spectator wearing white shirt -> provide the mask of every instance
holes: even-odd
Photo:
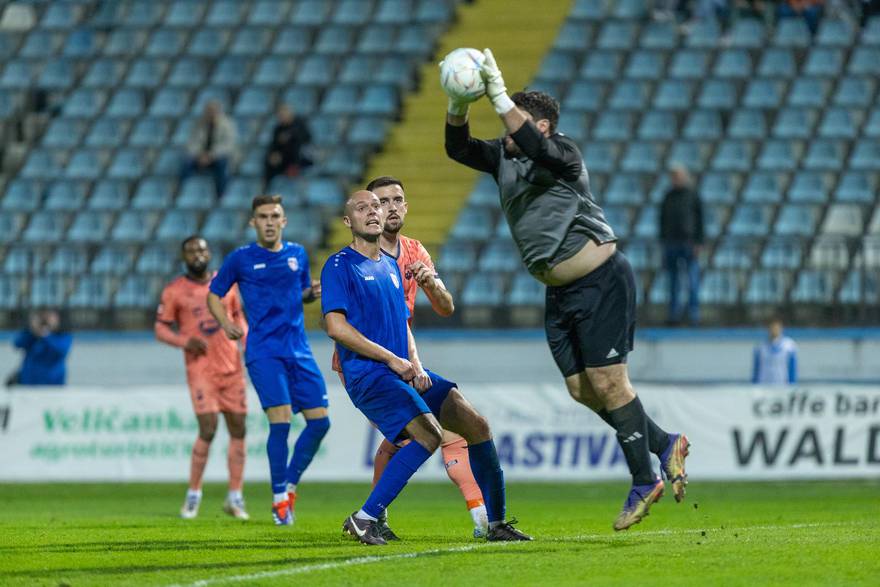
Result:
[[[755,347],[754,354],[752,376],[752,383],[766,385],[789,385],[797,383],[797,345],[791,338],[783,335],[783,321],[778,317],[772,319],[768,325],[768,339]]]

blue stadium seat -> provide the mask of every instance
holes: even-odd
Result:
[[[682,164],[693,169],[705,169],[708,156],[708,152],[701,143],[693,141],[680,141],[672,144],[667,156],[667,167],[676,164]]]
[[[364,115],[376,115],[388,117],[393,117],[397,115],[400,108],[400,100],[396,88],[392,86],[374,85],[367,86],[357,105],[357,113]]]
[[[322,236],[323,230],[320,215],[317,210],[312,209],[288,218],[288,229],[291,234],[296,235],[296,239],[308,249],[312,249],[317,247]]]
[[[842,50],[833,48],[823,47],[815,47],[811,49],[802,70],[802,74],[813,77],[836,77],[843,69],[844,55]]]
[[[74,63],[70,60],[63,58],[59,59],[54,59],[45,65],[37,80],[37,86],[44,89],[51,90],[66,90],[71,88],[74,83],[74,72],[75,70]]]
[[[773,210],[772,206],[748,204],[736,207],[728,227],[728,232],[731,236],[746,237],[754,237],[766,235],[769,231],[772,214]]]
[[[817,114],[815,110],[807,108],[786,108],[779,111],[774,124],[772,133],[774,137],[785,139],[805,139],[812,138],[813,134],[813,129],[816,123],[817,118]]]
[[[869,139],[860,139],[856,144],[849,158],[848,164],[851,169],[857,170],[880,171],[880,140],[867,138]]]
[[[125,210],[120,213],[111,232],[111,239],[122,242],[145,242],[150,239],[155,223],[156,219],[154,214],[140,210]]]
[[[746,49],[762,49],[765,45],[765,31],[763,22],[755,18],[741,18],[734,23],[729,35],[730,39],[730,45],[735,48]]]
[[[779,108],[782,102],[782,98],[784,89],[784,84],[771,79],[764,79],[758,78],[749,82],[743,97],[743,105],[748,108],[775,109]]]
[[[66,245],[57,248],[48,258],[43,271],[48,275],[78,275],[85,272],[87,268],[89,259],[88,252],[83,248]]]
[[[224,53],[230,38],[230,32],[228,29],[216,28],[203,28],[196,31],[188,47],[187,52],[189,55],[201,57],[216,57]]]
[[[863,210],[860,205],[854,204],[834,203],[829,206],[821,228],[821,233],[825,235],[854,237],[862,235],[864,224]]]
[[[704,79],[708,74],[708,68],[710,53],[704,51],[690,49],[692,50],[680,50],[675,52],[668,73],[671,78],[680,79]]]
[[[41,182],[34,180],[17,178],[12,180],[6,185],[5,194],[0,204],[0,209],[7,211],[19,211],[32,212],[37,210],[40,205],[43,198],[42,187]]]
[[[133,62],[125,78],[125,85],[135,88],[152,89],[159,86],[164,78],[169,68],[168,61],[160,59],[139,59]]]
[[[723,78],[727,78],[748,79],[752,74],[752,61],[747,51],[738,49],[723,50],[718,56],[713,67],[713,72],[716,77]]]
[[[239,25],[243,20],[248,6],[241,3],[235,0],[219,0],[211,6],[205,21],[210,26],[232,26]]]
[[[19,309],[22,305],[21,299],[22,283],[21,278],[3,275],[0,275],[0,308],[9,310],[14,309]]]
[[[635,46],[637,31],[636,23],[629,21],[605,21],[603,24],[597,40],[596,47],[600,49],[618,49],[627,50]]]
[[[783,18],[778,21],[773,41],[773,44],[780,47],[801,48],[805,48],[809,46],[811,42],[810,34],[805,21],[803,18]]]
[[[81,28],[72,31],[65,42],[62,53],[65,57],[85,59],[94,57],[98,52],[100,46],[99,42],[99,38],[90,28]]]
[[[478,269],[483,272],[513,272],[521,267],[520,257],[516,248],[512,241],[493,241],[488,244],[483,251],[478,261]]]
[[[364,146],[372,148],[378,148],[385,142],[388,131],[387,121],[383,118],[369,117],[357,117],[352,124],[348,133],[348,143],[355,146]]]
[[[795,174],[792,183],[788,191],[788,199],[793,202],[804,203],[824,203],[828,201],[830,189],[825,174],[813,171],[804,171]]]
[[[874,201],[877,184],[876,177],[872,174],[860,171],[846,171],[841,177],[838,185],[834,192],[834,199],[841,202],[849,202],[860,203],[868,205]]]
[[[756,270],[751,273],[745,293],[744,298],[747,303],[758,304],[778,304],[784,302],[791,278],[789,272],[780,270]]]
[[[854,39],[854,32],[851,24],[847,21],[840,19],[824,18],[820,24],[816,39],[819,45],[839,47],[846,47],[851,45]]]
[[[27,217],[26,213],[9,211],[0,209],[0,243],[5,244],[15,242],[19,237],[24,226]]]
[[[246,213],[237,210],[219,209],[214,209],[208,215],[205,220],[201,233],[210,243],[220,242],[229,243],[237,243],[238,238],[242,233],[247,223],[247,217]]]
[[[180,88],[162,87],[155,95],[153,99],[148,112],[150,116],[173,118],[182,117],[187,110],[190,100],[190,95],[189,91]]]
[[[611,143],[603,142],[587,141],[587,143],[581,146],[581,150],[584,157],[585,164],[590,172],[597,173],[607,173],[614,170],[617,157],[617,153],[615,148]]]
[[[262,116],[270,114],[274,108],[274,93],[266,89],[257,87],[247,87],[240,93],[238,101],[233,111],[236,116]]]
[[[799,239],[788,237],[784,238],[774,237],[769,240],[761,255],[761,267],[771,269],[783,269],[792,270],[797,269],[801,266],[803,255],[803,244]]]
[[[360,88],[356,86],[349,86],[337,85],[328,89],[321,104],[321,112],[327,114],[353,114],[356,110],[357,105],[360,95]]]
[[[251,60],[244,57],[233,56],[222,58],[215,67],[211,80],[211,85],[227,88],[237,88],[244,86],[250,74]]]
[[[507,297],[508,304],[512,306],[539,306],[544,304],[546,293],[546,288],[533,277],[529,274],[524,272],[517,272],[512,281],[510,290]]]
[[[88,208],[91,210],[98,210],[117,211],[128,207],[129,195],[128,183],[120,180],[104,180],[97,181],[88,202]]]
[[[734,112],[731,120],[728,126],[727,133],[729,137],[736,139],[762,139],[767,135],[766,120],[763,112],[759,110],[739,109]]]
[[[802,77],[795,79],[792,85],[787,98],[787,103],[789,106],[802,107],[824,107],[827,102],[830,89],[829,80],[816,78]]]
[[[129,122],[125,120],[113,118],[97,118],[85,140],[85,145],[89,147],[98,148],[115,148],[122,145],[128,132]]]
[[[741,269],[743,270],[752,269],[755,255],[756,243],[752,239],[732,238],[728,237],[721,241],[715,250],[713,257],[713,266],[722,269]]]
[[[814,236],[820,211],[818,206],[811,205],[791,204],[784,204],[774,225],[774,234],[785,236]]]
[[[82,86],[86,88],[101,89],[106,89],[114,87],[122,81],[125,71],[126,66],[124,62],[109,58],[99,58],[92,62],[82,82]]]
[[[84,275],[79,277],[76,284],[67,300],[67,306],[71,308],[100,308],[109,306],[110,302],[110,285],[107,279],[93,275]]]
[[[663,80],[657,89],[652,102],[654,108],[665,110],[689,110],[693,104],[694,86],[690,82],[679,80]]]
[[[415,20],[420,23],[427,24],[437,24],[449,22],[452,18],[454,13],[451,5],[446,2],[436,2],[428,0],[421,0],[417,9],[416,8]]]
[[[90,209],[77,213],[69,229],[65,239],[69,242],[86,244],[87,243],[99,243],[105,241],[108,235],[110,227],[112,224],[112,213]]]
[[[380,1],[373,18],[373,22],[384,25],[397,25],[409,22],[413,17],[413,4],[412,0],[380,0]]]
[[[288,85],[293,77],[296,66],[296,62],[289,58],[282,57],[275,55],[269,55],[260,60],[255,70],[251,82],[259,86],[270,87],[275,88]]]
[[[175,57],[181,53],[187,42],[188,38],[186,29],[157,28],[147,42],[145,54],[151,57]]]
[[[131,202],[131,208],[135,210],[163,210],[169,208],[172,202],[174,191],[172,183],[164,179],[148,177],[143,180],[138,187]]]
[[[719,23],[713,18],[704,18],[696,21],[692,27],[687,37],[686,45],[689,47],[704,48],[715,48],[718,44],[718,42],[722,35],[722,32]]]
[[[107,57],[135,57],[142,54],[147,40],[147,35],[146,30],[121,29],[112,30],[105,44],[103,52]]]
[[[319,29],[317,35],[313,49],[318,54],[328,56],[335,56],[344,55],[350,52],[354,44],[355,36],[355,29],[353,27],[333,25]]]
[[[477,246],[472,243],[458,240],[449,240],[441,248],[440,254],[437,265],[439,271],[443,274],[455,272],[465,273],[475,271],[477,260]]]
[[[725,140],[719,144],[711,163],[712,169],[720,171],[738,171],[745,172],[751,169],[753,154],[753,146],[748,141],[732,140]]]
[[[40,23],[40,28],[50,30],[69,30],[78,24],[83,15],[83,7],[73,2],[52,2],[47,6]]]
[[[45,203],[46,210],[69,211],[76,211],[83,208],[86,198],[86,188],[82,183],[76,182],[70,182],[66,180],[53,182],[49,187]]]
[[[875,275],[869,272],[864,272],[857,270],[852,270],[846,275],[838,295],[838,301],[845,304],[856,304],[863,303],[877,306],[880,301],[880,286]]]
[[[19,57],[35,60],[46,60],[56,54],[59,48],[60,42],[60,36],[56,33],[47,30],[33,29],[26,38],[18,53]]]
[[[338,84],[363,85],[367,85],[375,79],[375,72],[378,61],[377,57],[366,55],[359,55],[355,54],[344,62],[336,80]]]
[[[318,92],[316,88],[294,87],[290,87],[284,94],[282,98],[283,102],[291,108],[295,112],[304,115],[308,115],[313,113],[317,110],[318,100]]]
[[[468,278],[461,297],[463,304],[467,306],[496,306],[501,304],[504,296],[503,279],[497,275],[491,275],[480,273]]]
[[[735,108],[737,101],[737,92],[736,87],[730,80],[709,79],[702,85],[700,93],[697,100],[697,104],[701,108],[723,110],[729,110]]]
[[[641,0],[619,0],[613,5],[612,17],[625,20],[631,20],[642,19],[648,15],[645,3]]]
[[[722,137],[722,125],[720,113],[714,110],[692,110],[688,116],[683,129],[682,136],[687,139],[696,140],[716,140]]]
[[[612,108],[624,110],[645,110],[648,102],[648,98],[650,91],[650,83],[639,81],[624,80],[616,84],[609,97],[608,106]]]
[[[621,111],[609,110],[602,114],[598,117],[592,130],[591,138],[601,140],[611,140],[624,141],[629,139],[633,135],[632,131],[634,116],[632,113]]]
[[[632,226],[632,212],[627,206],[621,206],[605,205],[603,209],[606,220],[610,225],[618,237],[622,239],[627,239],[630,235]]]
[[[331,14],[331,22],[338,24],[349,25],[362,25],[369,21],[374,5],[373,0],[339,0]]]
[[[749,203],[769,203],[773,204],[781,202],[783,198],[782,180],[776,173],[762,172],[754,172],[749,177],[743,189],[743,201]]]
[[[247,14],[247,21],[249,25],[266,26],[270,26],[274,27],[285,20],[291,7],[289,2],[285,0],[258,0],[253,7]]]
[[[579,72],[580,77],[584,79],[595,80],[616,80],[620,75],[623,58],[622,52],[618,51],[593,51],[588,54]]]
[[[193,116],[198,116],[203,113],[205,105],[210,101],[215,101],[219,103],[224,112],[229,112],[231,105],[230,93],[227,89],[214,86],[208,86],[201,89],[196,95],[190,111]]]
[[[319,207],[339,208],[344,203],[345,195],[340,183],[334,179],[326,178],[313,178],[305,181],[301,187],[302,194],[309,205]]]
[[[834,301],[835,283],[835,277],[834,272],[810,270],[803,270],[799,274],[791,293],[791,297],[792,301],[803,303],[830,303]]]
[[[807,265],[811,268],[844,270],[848,268],[850,264],[850,253],[847,241],[843,238],[832,236],[820,236],[814,242],[809,257]]]
[[[43,136],[42,142],[43,146],[54,148],[70,148],[78,145],[84,133],[84,125],[80,120],[68,118],[55,118],[50,124]]]
[[[119,308],[127,308],[148,309],[154,307],[157,303],[157,297],[160,285],[146,276],[140,275],[130,275],[124,279],[113,298],[113,306]]]
[[[107,176],[112,179],[123,179],[132,180],[137,179],[144,175],[150,163],[150,158],[147,150],[135,148],[125,148],[117,151],[107,171]]]
[[[866,268],[875,269],[880,269],[880,238],[868,236],[862,239],[862,266]],[[858,266],[858,261],[854,264]]]
[[[666,65],[666,56],[662,53],[651,50],[637,50],[630,54],[630,58],[624,71],[626,77],[635,79],[656,80],[661,78],[664,72]],[[572,77],[568,76],[563,80]]]
[[[833,98],[833,102],[836,106],[849,107],[858,107],[863,108],[872,105],[876,85],[873,79],[866,77],[844,77],[840,80]]]
[[[827,109],[818,129],[818,134],[820,137],[832,139],[838,138],[843,139],[854,139],[858,131],[848,109],[837,107]]]
[[[543,59],[537,74],[537,79],[548,80],[562,80],[566,81],[573,78],[577,69],[577,62],[574,55],[566,52],[550,50]]]
[[[776,139],[772,139],[764,142],[761,151],[757,160],[758,166],[761,170],[772,171],[792,171],[797,168],[800,152],[799,147],[794,143],[789,141]]]
[[[638,128],[638,137],[643,140],[671,140],[675,138],[677,134],[676,121],[675,115],[669,112],[657,111],[648,111],[642,118]]]
[[[491,211],[485,208],[475,208],[467,207],[460,212],[459,216],[450,233],[455,239],[461,239],[479,241],[485,241],[489,239],[494,222]]]
[[[107,160],[106,153],[92,149],[84,149],[75,152],[69,161],[65,170],[65,176],[70,179],[75,179],[94,180],[100,177]]]
[[[307,27],[298,26],[282,28],[276,35],[275,41],[270,52],[277,55],[301,55],[309,52],[312,45],[312,31]]]
[[[175,204],[177,208],[185,210],[207,210],[212,208],[216,203],[216,196],[213,182],[208,176],[192,176],[183,183],[180,190],[180,194]],[[169,185],[162,188],[168,193],[173,193]]]
[[[557,128],[559,132],[566,135],[576,142],[583,142],[587,137],[587,128],[588,130],[587,118],[584,113],[576,110],[572,110],[564,109],[560,114],[559,120]]]
[[[4,88],[19,89],[24,89],[28,88],[32,85],[35,75],[34,69],[30,63],[20,60],[7,61],[0,77],[0,87]]]
[[[39,272],[43,263],[43,256],[38,254],[38,250],[30,246],[15,245],[9,249],[3,262],[2,273],[13,275],[27,275]]]
[[[193,28],[200,24],[204,16],[205,10],[205,4],[198,2],[172,2],[165,16],[164,23],[165,27],[178,27]]]
[[[24,178],[45,180],[48,179],[53,179],[61,175],[63,167],[60,163],[57,151],[47,149],[35,148],[30,151],[23,167],[20,172],[20,176]]]
[[[655,21],[646,25],[642,30],[639,43],[641,48],[667,50],[675,49],[678,43],[678,33],[677,28],[673,22],[665,22]]]
[[[145,117],[137,121],[132,131],[128,141],[129,145],[136,147],[149,147],[158,148],[164,146],[167,142],[170,131],[170,126],[171,122],[167,119],[152,117]]]
[[[399,57],[392,55],[384,57],[377,67],[373,81],[378,84],[394,85],[402,91],[406,91],[414,89],[416,84],[416,77],[415,73],[407,68],[399,67]]]
[[[632,142],[627,145],[621,161],[621,170],[628,172],[654,173],[660,170],[661,156],[660,149],[653,142]]]
[[[593,27],[590,23],[567,20],[562,26],[554,42],[554,48],[558,50],[569,51],[577,53],[585,53],[591,44],[590,41],[594,35],[594,31]]]
[[[636,271],[640,271],[649,269],[654,270],[659,269],[661,265],[661,257],[660,250],[652,240],[632,240],[627,243],[625,249],[625,253],[632,266]]]
[[[590,81],[575,81],[570,86],[567,94],[563,102],[564,106],[563,113],[573,110],[578,111],[597,112],[603,104],[605,92],[605,85],[598,82]]]
[[[615,174],[611,179],[609,184],[605,190],[603,190],[602,204],[623,205],[630,205],[637,206],[642,205],[645,201],[644,187],[639,176],[632,174]]]
[[[30,296],[29,300],[31,307],[63,307],[67,289],[66,279],[62,277],[35,276],[31,281]]]
[[[197,214],[193,211],[187,210],[171,209],[166,212],[159,223],[155,234],[155,238],[161,241],[168,241],[179,242],[188,236],[197,232],[199,227],[198,218]]]
[[[797,68],[795,56],[793,51],[789,49],[779,48],[766,48],[762,53],[758,67],[758,74],[763,77],[770,78],[792,78],[796,76]]]
[[[121,118],[134,118],[142,115],[145,108],[145,100],[143,92],[137,89],[123,88],[115,93],[111,99],[106,109],[105,113],[107,116]]]
[[[569,18],[579,20],[603,20],[607,13],[607,0],[576,0],[570,14]]]
[[[640,209],[639,217],[634,226],[633,233],[636,237],[646,239],[657,239],[659,236],[659,211],[658,206],[645,206]]]
[[[42,213],[32,215],[29,223],[22,234],[22,241],[28,243],[53,243],[61,241],[69,220],[69,214],[65,212],[40,212]]]
[[[262,184],[259,180],[240,178],[234,178],[230,183],[220,202],[221,208],[236,210],[243,210],[250,211],[252,198],[262,193]]]
[[[124,23],[127,27],[140,28],[151,27],[159,23],[165,5],[148,0],[136,0],[131,6],[125,18]]]
[[[817,139],[810,142],[807,153],[802,163],[806,169],[816,170],[839,171],[843,166],[844,159],[843,152],[843,147],[839,142],[828,139]]]
[[[243,56],[258,56],[262,55],[268,50],[272,37],[271,31],[261,27],[247,27],[238,30],[233,39],[229,49],[230,55]]]
[[[336,71],[336,60],[332,59],[326,55],[307,55],[303,60],[297,72],[295,83],[298,85],[315,86],[327,86],[331,84],[335,77]]]
[[[874,16],[869,18],[865,26],[862,28],[860,40],[863,45],[880,45],[880,16]]]
[[[704,201],[708,202],[726,204],[731,204],[735,202],[737,198],[738,186],[735,175],[729,173],[709,172],[702,175],[699,191]]]
[[[701,304],[714,305],[733,305],[738,303],[740,289],[738,272],[730,271],[709,270],[702,276],[700,286],[699,297]]]
[[[851,54],[847,69],[847,73],[851,75],[877,76],[880,75],[880,47],[856,47]]]

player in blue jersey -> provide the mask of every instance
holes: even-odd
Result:
[[[243,301],[249,329],[245,358],[247,369],[270,424],[267,446],[273,495],[272,513],[276,525],[293,525],[297,483],[311,462],[329,428],[328,403],[325,385],[306,338],[304,327],[303,304],[313,302],[321,296],[320,282],[311,280],[307,253],[301,245],[281,239],[286,220],[279,195],[262,195],[253,198],[251,226],[255,228],[257,241],[236,250],[227,257],[211,283],[208,298],[209,309],[230,339],[238,339],[244,334],[227,315],[221,299],[236,282]],[[288,463],[288,439],[291,415],[301,411],[307,424],[296,441],[293,454]]]
[[[370,191],[357,191],[346,202],[343,222],[352,231],[353,243],[328,259],[321,273],[322,306],[328,334],[336,343],[348,393],[355,406],[394,444],[410,439],[392,458],[363,506],[344,521],[343,530],[365,544],[377,545],[386,544],[377,521],[383,511],[396,497],[416,471],[440,445],[443,428],[459,434],[467,441],[471,468],[486,503],[489,525],[487,540],[512,541],[532,539],[505,521],[505,493],[503,475],[488,423],[460,393],[455,384],[422,368],[408,323],[409,313],[403,291],[403,280],[396,262],[380,250],[379,240],[384,224],[384,215],[378,197]]]

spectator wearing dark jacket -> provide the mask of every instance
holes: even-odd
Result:
[[[660,213],[660,239],[664,247],[665,263],[669,276],[669,322],[676,323],[681,321],[682,309],[679,305],[679,275],[682,268],[686,269],[688,289],[688,319],[693,325],[699,322],[699,287],[700,273],[698,259],[698,253],[704,239],[702,203],[699,194],[693,189],[691,179],[686,168],[682,166],[675,166],[670,170],[671,187],[664,196]]]
[[[310,143],[312,139],[310,131],[303,117],[296,116],[288,106],[282,105],[277,112],[277,122],[272,134],[272,142],[267,151],[264,166],[264,180],[267,188],[273,177],[279,175],[297,176],[301,170],[313,164],[311,160],[304,156],[303,148]]]
[[[24,351],[24,358],[20,369],[6,383],[21,385],[64,385],[66,381],[66,359],[72,345],[72,335],[59,331],[59,314],[53,310],[34,311],[30,316],[29,327],[18,333],[13,342],[14,346]]]

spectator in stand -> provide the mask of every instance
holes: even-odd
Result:
[[[799,17],[804,18],[811,34],[815,34],[818,29],[820,21],[824,13],[825,0],[784,0],[778,4],[777,11],[777,19],[793,17]]]
[[[303,148],[311,142],[312,137],[306,121],[301,117],[296,116],[293,110],[286,105],[281,105],[277,111],[277,122],[273,131],[272,142],[267,151],[264,166],[264,179],[266,187],[276,175],[296,176],[304,169],[312,165],[312,161],[303,154]]]
[[[60,317],[56,310],[47,309],[34,311],[29,316],[29,327],[18,333],[13,342],[15,347],[23,350],[25,354],[20,368],[7,381],[7,385],[64,385],[66,381],[66,359],[72,345],[72,335],[60,331]]]
[[[237,136],[234,123],[225,115],[219,102],[211,100],[205,105],[203,114],[191,130],[187,145],[187,159],[182,169],[180,181],[184,181],[194,173],[209,173],[213,176],[217,198],[221,197],[225,190],[229,175],[229,163],[235,153]]]
[[[869,19],[876,16],[880,16],[880,0],[860,0],[861,10],[861,16],[860,23],[863,28],[866,25]]]
[[[659,233],[664,249],[665,263],[669,276],[669,324],[678,324],[681,320],[681,310],[678,299],[679,287],[679,274],[682,264],[686,270],[688,282],[688,318],[691,324],[697,324],[699,320],[699,287],[700,273],[698,259],[699,247],[703,244],[704,232],[702,204],[699,194],[693,189],[691,178],[686,168],[679,164],[675,164],[670,171],[671,188],[667,191],[661,204]]]
[[[768,340],[756,346],[754,350],[752,378],[752,383],[766,385],[788,385],[797,383],[797,344],[790,338],[783,335],[783,319],[775,317],[768,323]]]

